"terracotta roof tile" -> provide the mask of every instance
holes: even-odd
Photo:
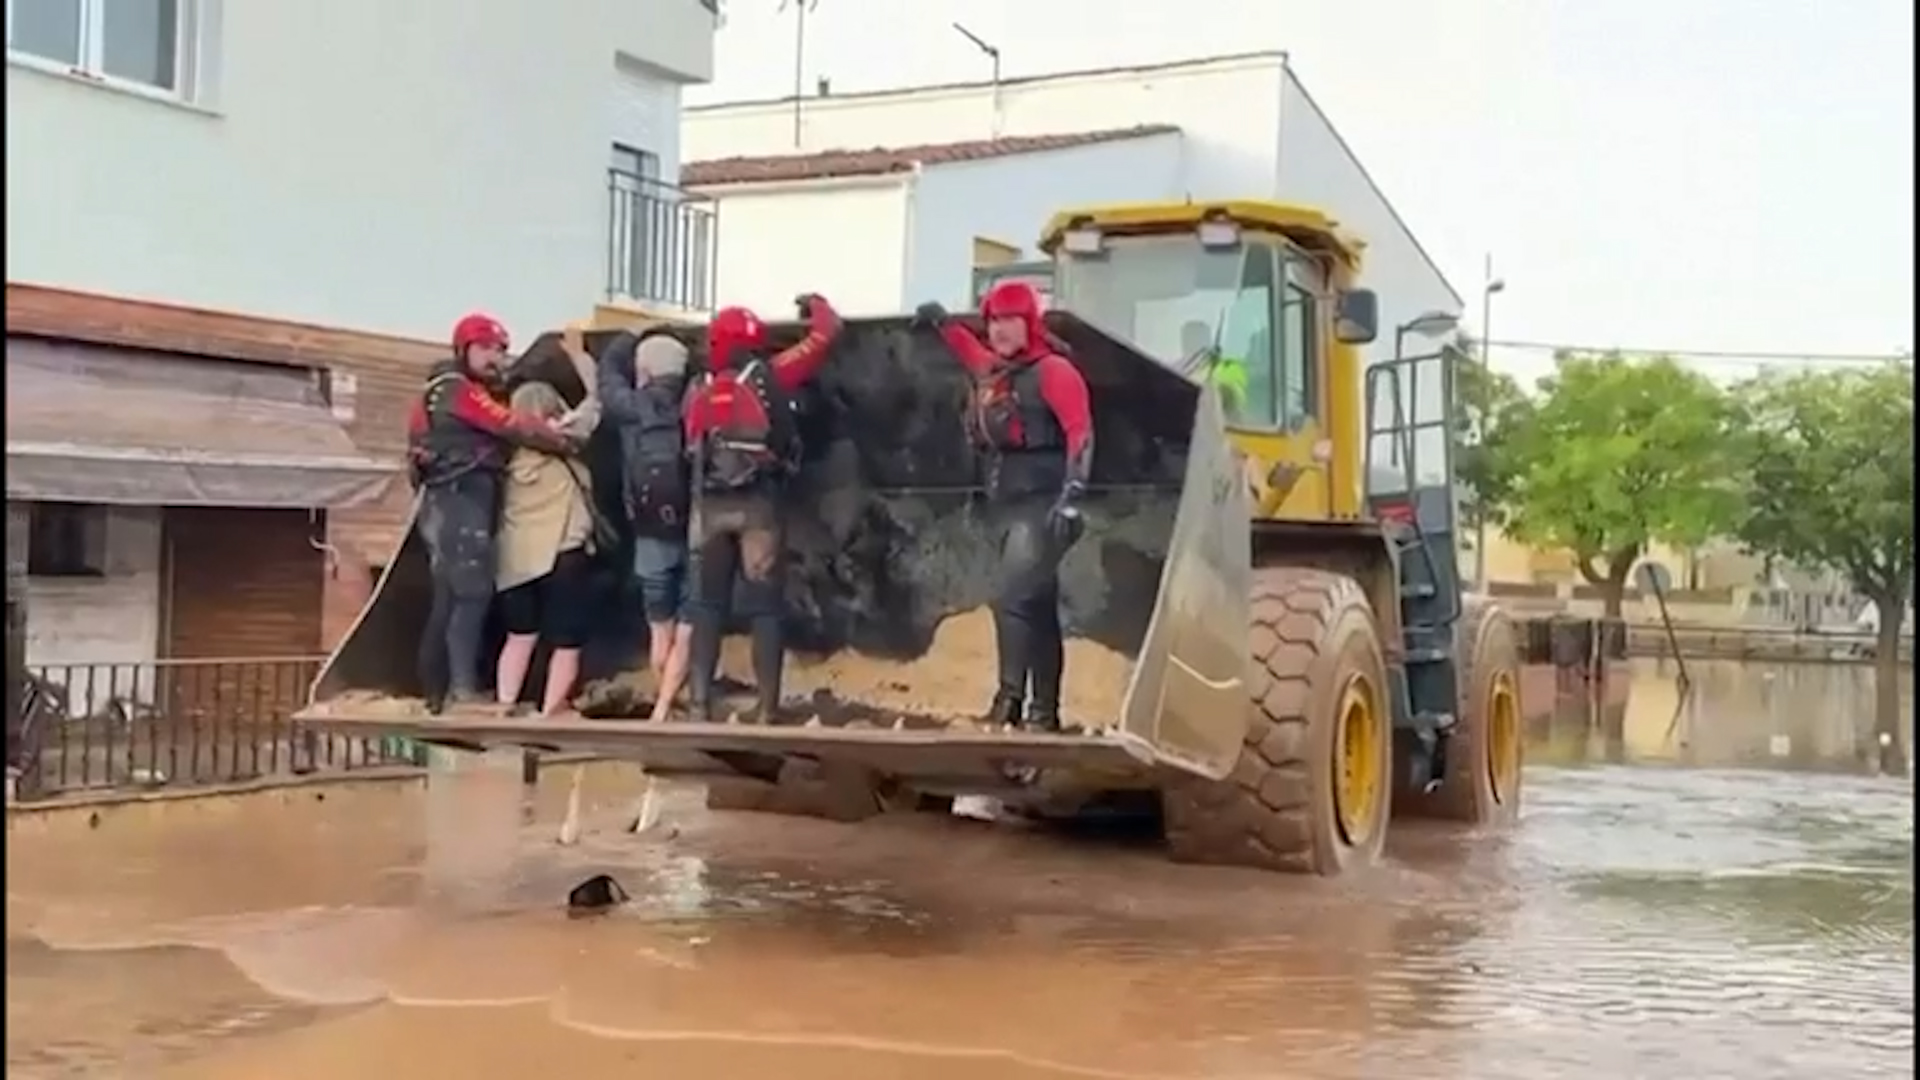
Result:
[[[1178,133],[1180,129],[1175,125],[1156,124],[1114,129],[861,150],[837,150],[804,154],[736,157],[689,163],[682,168],[681,183],[688,187],[881,175],[909,171],[917,164],[925,166],[985,160],[1021,154],[1066,149],[1115,141]]]

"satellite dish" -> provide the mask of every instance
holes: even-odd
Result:
[[[1658,595],[1665,595],[1672,591],[1673,584],[1671,571],[1662,563],[1654,562],[1642,562],[1636,566],[1634,574],[1635,583],[1641,591]]]

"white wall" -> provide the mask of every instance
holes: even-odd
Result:
[[[60,664],[151,664],[159,654],[161,595],[162,510],[148,507],[106,507],[104,576],[98,578],[29,576],[27,661],[29,665]],[[142,694],[152,690],[151,668],[138,672],[129,666],[114,673],[119,686],[110,689],[108,671],[98,671],[89,697],[86,669],[74,670],[68,707],[78,715],[104,707],[112,689],[131,697],[136,677]],[[48,673],[58,683],[65,684],[62,670]]]
[[[1297,79],[1288,72],[1283,97],[1278,190],[1290,201],[1327,208],[1338,220],[1344,230],[1366,241],[1362,274],[1380,298],[1382,337],[1369,350],[1370,359],[1390,359],[1394,346],[1393,329],[1428,311],[1443,310],[1460,314],[1461,302],[1346,144]],[[1409,338],[1406,351],[1413,356],[1432,351],[1438,343]]]
[[[701,0],[571,0],[566,4],[516,4],[555,19],[565,10],[570,18],[585,19],[602,43],[680,83],[707,83],[714,75],[714,39],[718,19]],[[510,0],[477,0],[462,9],[470,12]],[[521,69],[533,77],[542,70],[541,66],[527,65]]]
[[[843,315],[881,315],[898,313],[906,267],[911,259],[906,232],[908,193],[911,175],[794,184],[723,186],[699,189],[719,201],[718,304],[749,306],[767,319],[793,318],[793,298],[802,292],[818,292],[828,297]]]
[[[677,184],[682,160],[680,146],[681,85],[663,77],[661,72],[628,57],[616,58],[613,70],[614,87],[612,96],[613,120],[610,130],[613,141],[654,154],[660,162],[659,180]]]
[[[8,280],[435,339],[465,310],[491,308],[523,337],[583,314],[605,290],[608,129],[615,52],[625,50],[684,80],[710,76],[712,16],[694,0],[578,0],[562,6],[501,0],[331,0],[323,5],[198,0],[206,17],[201,94],[192,108],[10,63],[7,73]]]
[[[1185,132],[1188,150],[1184,193],[1200,199],[1255,195],[1275,190],[1284,59],[1278,53],[1230,62],[1013,82],[1003,87],[1001,135],[1057,134],[1159,123],[1178,125]],[[985,84],[954,88],[809,99],[802,108],[803,151],[895,146],[991,138],[994,133],[993,94]],[[791,103],[764,102],[688,108],[683,115],[683,146],[688,160],[793,153]]]
[[[1171,134],[1057,150],[933,166],[923,171],[915,194],[913,253],[901,310],[908,311],[924,300],[935,299],[953,308],[968,304],[972,299],[973,239],[980,237],[1020,247],[1024,258],[1040,258],[1035,244],[1046,221],[1056,212],[1073,205],[1179,198],[1186,160],[1183,136]]]

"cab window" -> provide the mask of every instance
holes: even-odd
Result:
[[[1320,305],[1325,291],[1319,287],[1320,279],[1318,268],[1306,260],[1297,256],[1286,259],[1286,271],[1279,318],[1282,342],[1277,359],[1280,386],[1276,406],[1279,426],[1284,430],[1298,430],[1317,419],[1319,386],[1316,359],[1320,353]]]
[[[1275,250],[1266,244],[1245,244],[1245,257],[1238,289],[1219,321],[1219,380],[1230,423],[1271,430],[1276,424],[1277,383],[1272,315],[1277,281]]]

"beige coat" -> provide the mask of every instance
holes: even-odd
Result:
[[[552,571],[561,552],[592,548],[591,477],[586,462],[523,447],[513,451],[507,466],[497,548],[496,587],[503,591],[534,580]],[[562,427],[584,442],[599,421],[600,408],[597,398],[589,396],[580,407],[561,417],[564,403],[549,385],[536,383],[523,386],[514,394],[515,409],[560,417]],[[595,386],[591,363],[583,354],[575,359],[587,388]]]

